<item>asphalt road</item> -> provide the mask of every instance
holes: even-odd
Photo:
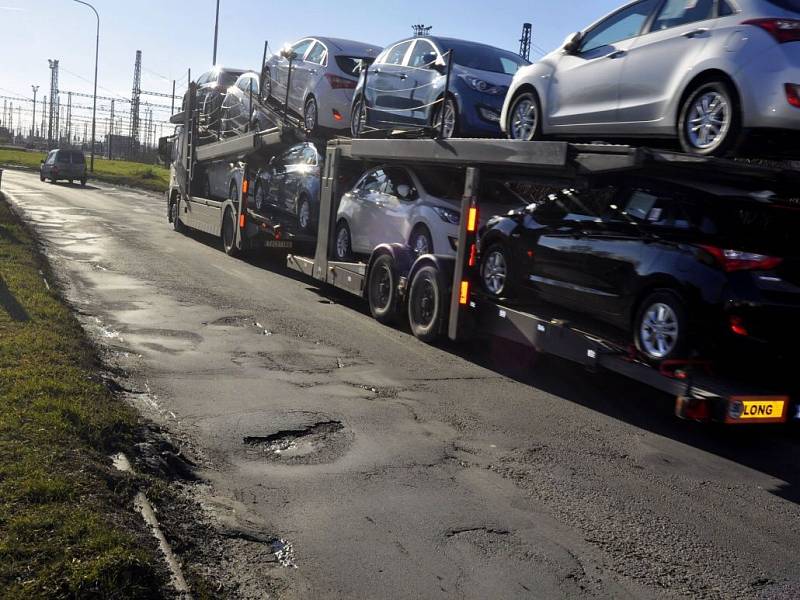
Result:
[[[380,326],[356,303],[263,259],[229,259],[211,237],[173,233],[162,197],[119,189],[45,184],[33,174],[5,171],[2,189],[41,237],[52,264],[86,328],[137,383],[136,406],[189,445],[205,483],[191,488],[204,509],[221,523],[235,521],[257,531],[276,533],[292,545],[284,566],[264,565],[263,556],[233,544],[225,549],[228,571],[216,575],[239,582],[241,596],[257,597],[282,588],[278,596],[310,598],[800,598],[800,445],[797,434],[783,429],[733,430],[678,421],[672,414],[672,400],[618,377],[589,374],[568,363],[545,357],[532,368],[519,368],[518,350],[500,345],[468,348],[424,346],[406,332]]]

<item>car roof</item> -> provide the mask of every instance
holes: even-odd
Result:
[[[380,52],[382,48],[375,45],[346,39],[318,36],[307,36],[311,38],[318,40],[328,46],[329,51],[335,49],[337,53],[359,56],[372,54],[376,55]]]

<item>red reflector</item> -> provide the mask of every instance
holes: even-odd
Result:
[[[477,227],[478,219],[478,211],[477,207],[471,207],[468,214],[467,231],[470,232],[475,232]]]
[[[527,252],[527,256],[532,259],[534,256],[534,251],[532,250],[528,250]]]
[[[342,121],[343,119],[343,117],[340,112],[335,109],[332,110],[332,111],[334,119],[337,121]]]
[[[244,212],[240,215],[239,224],[240,229],[244,229],[246,224]]]
[[[356,89],[357,81],[341,77],[326,72],[325,77],[328,81],[332,89]]]
[[[796,108],[800,108],[800,85],[787,83],[785,85],[785,90],[788,103]]]
[[[714,246],[706,245],[699,246],[711,255],[722,268],[724,271],[729,272],[748,270],[772,270],[779,266],[782,262],[782,258],[768,256],[760,254],[729,249],[722,249]]]
[[[733,333],[737,335],[747,337],[749,334],[742,317],[733,315],[729,320],[730,324],[730,328]]]
[[[469,295],[469,281],[462,281],[460,288],[459,303],[462,305],[466,305],[468,301]]]
[[[763,19],[755,19],[744,21],[743,24],[752,25],[759,27],[766,31],[779,43],[784,43],[796,41],[800,41],[800,20],[791,19],[765,18]]]
[[[472,243],[470,247],[470,252],[469,257],[468,266],[473,267],[475,266],[476,262],[476,257],[477,251],[476,244]]]

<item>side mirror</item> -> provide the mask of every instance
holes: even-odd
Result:
[[[428,68],[435,70],[442,74],[446,73],[447,69],[447,64],[443,58],[439,56],[434,53],[430,53],[424,56],[425,63],[424,64],[428,66]],[[432,60],[428,60],[429,57]]]
[[[566,53],[571,54],[575,53],[579,48],[583,38],[583,34],[579,32],[568,35],[564,42],[563,48]]]
[[[414,192],[412,187],[406,184],[401,184],[397,186],[397,193],[400,198],[404,200],[408,200],[413,198]]]
[[[280,51],[280,55],[288,60],[293,60],[291,61],[297,60],[298,54],[290,48],[285,48]]]
[[[41,162],[42,166],[45,162],[45,159],[42,159]]]

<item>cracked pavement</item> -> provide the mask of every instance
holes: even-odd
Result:
[[[378,325],[357,301],[314,284],[266,258],[230,259],[207,235],[177,235],[166,222],[166,206],[160,196],[123,189],[44,184],[34,174],[6,171],[2,183],[9,200],[38,233],[61,285],[88,332],[97,341],[125,397],[172,436],[195,465],[200,482],[183,484],[187,494],[213,519],[223,541],[208,548],[226,558],[208,567],[210,576],[231,583],[227,588],[234,597],[385,598],[797,598],[800,592],[796,560],[800,553],[800,470],[797,432],[783,429],[735,430],[679,422],[672,414],[672,400],[645,387],[608,375],[593,375],[562,361],[544,357],[528,370],[508,365],[517,349],[498,344],[428,347],[406,332]],[[276,539],[282,559],[274,560]]]

